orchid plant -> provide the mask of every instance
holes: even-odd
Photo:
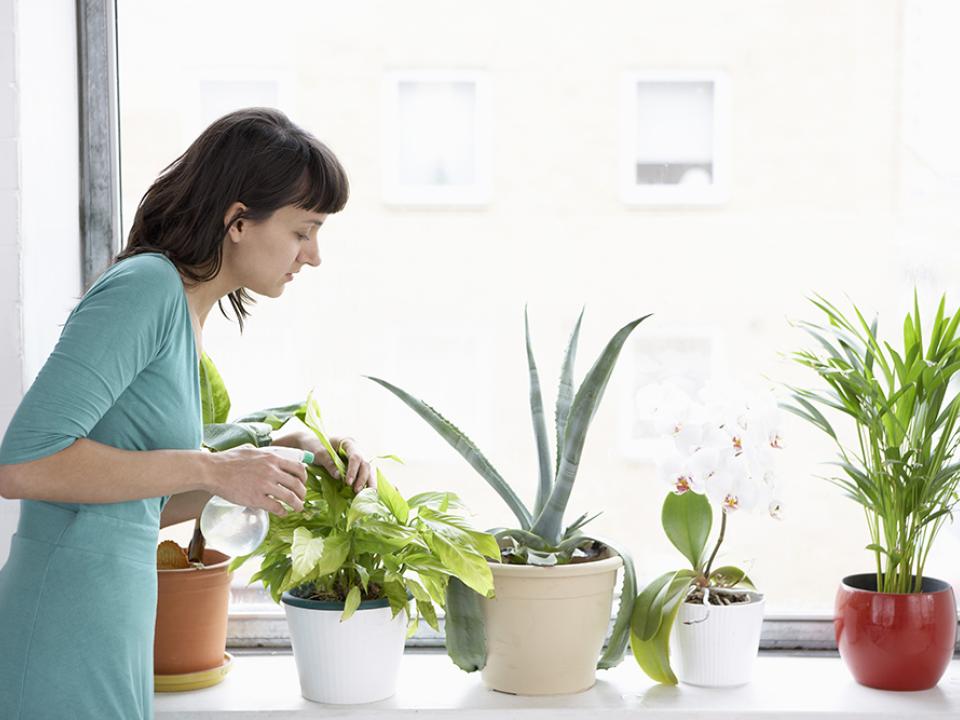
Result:
[[[655,428],[665,436],[667,445],[658,464],[657,475],[671,489],[663,504],[661,519],[667,538],[690,562],[691,567],[665,573],[646,586],[637,597],[631,622],[631,646],[640,667],[655,681],[674,685],[678,681],[669,664],[669,639],[681,602],[696,599],[704,603],[728,604],[754,585],[742,569],[732,566],[714,567],[726,533],[729,516],[762,508],[779,520],[782,508],[775,472],[776,452],[784,446],[777,405],[772,397],[762,397],[743,403],[708,396],[700,403],[675,385],[661,385],[648,389],[641,401],[654,419]],[[707,552],[715,510],[720,516],[720,528],[711,552]]]

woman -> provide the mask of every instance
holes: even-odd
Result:
[[[328,214],[342,210],[349,192],[343,168],[328,148],[273,109],[247,109],[215,121],[158,179],[141,200],[125,249],[83,297],[66,322],[59,341],[11,421],[0,448],[0,494],[23,501],[7,564],[0,571],[0,716],[14,720],[76,718],[132,720],[152,717],[153,645],[156,599],[155,555],[159,527],[196,517],[211,494],[283,516],[283,503],[301,510],[307,476],[302,465],[264,450],[244,447],[216,454],[200,451],[202,428],[198,371],[202,327],[212,307],[227,296],[242,328],[251,292],[277,298],[304,265],[320,265],[316,234]],[[304,447],[330,462],[312,433],[289,423],[274,438],[276,444]],[[349,439],[335,439],[350,457],[345,481],[359,489],[370,482],[370,470]]]

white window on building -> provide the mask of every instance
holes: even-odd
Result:
[[[485,79],[481,73],[451,72],[393,72],[386,78],[384,121],[384,200],[390,204],[436,205],[473,205],[487,203],[489,194],[490,165],[488,105]]]
[[[184,142],[189,143],[214,121],[233,111],[250,107],[268,107],[278,109],[292,117],[297,115],[289,71],[277,68],[266,68],[255,70],[243,70],[242,74],[225,69],[215,68],[197,68],[192,73],[194,81],[189,89],[190,101],[183,115],[184,125],[182,129]]]
[[[623,92],[623,161],[621,171],[622,199],[629,204],[647,205],[670,204],[716,204],[726,199],[723,125],[726,120],[725,81],[719,73],[631,73],[625,78]]]

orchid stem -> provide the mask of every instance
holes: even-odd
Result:
[[[712,566],[724,538],[727,520],[727,511],[721,510],[722,517],[720,531],[717,542],[709,559],[704,574],[709,583],[709,579]]]

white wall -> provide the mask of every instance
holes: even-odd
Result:
[[[0,338],[0,428],[6,427],[23,392],[23,344],[21,322],[21,264],[20,215],[21,211],[19,159],[20,141],[19,87],[17,68],[17,55],[16,0],[0,0]],[[9,538],[15,525],[18,506],[16,502],[0,499],[0,559],[6,559],[9,547]]]
[[[51,0],[29,3],[12,0],[0,0],[0,338],[0,432],[4,431],[23,393],[39,370],[59,335],[60,327],[80,293],[77,67],[75,4],[69,0]],[[18,503],[0,499],[0,564],[6,559],[18,514]]]

